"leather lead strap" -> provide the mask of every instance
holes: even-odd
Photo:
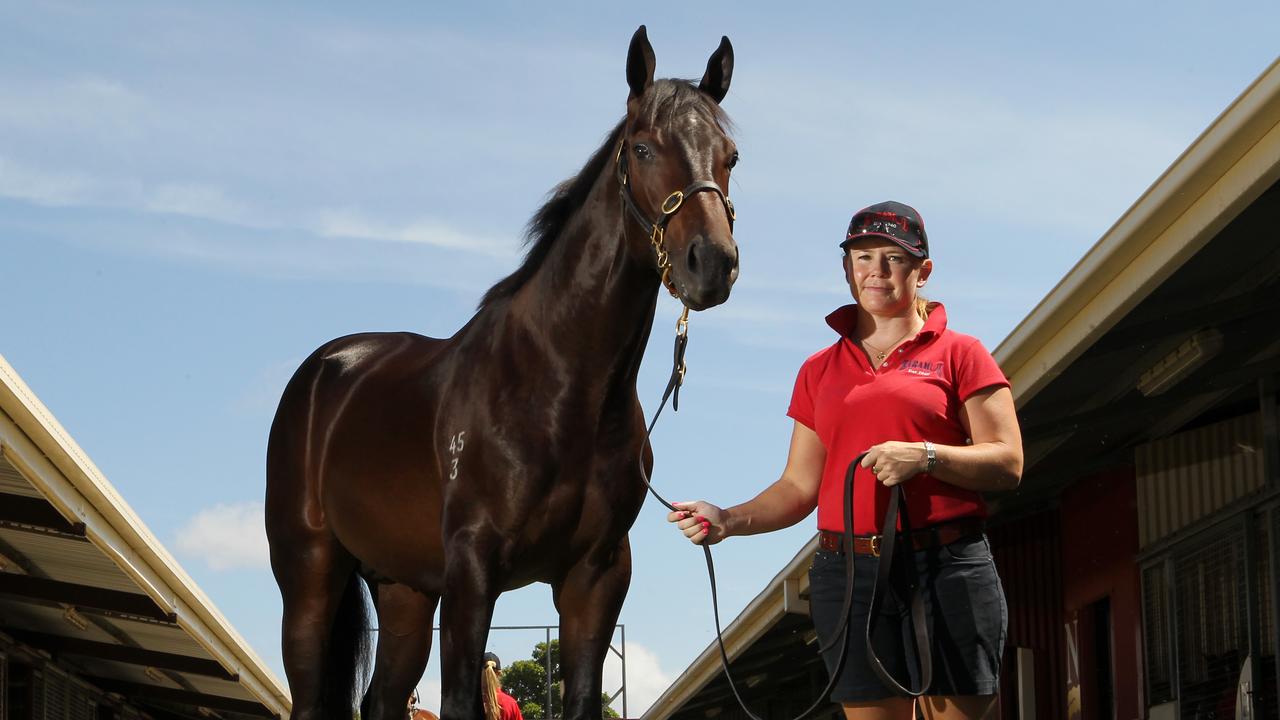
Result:
[[[882,531],[881,549],[877,561],[877,569],[873,593],[867,620],[865,639],[867,658],[870,665],[883,684],[900,695],[919,697],[927,691],[931,683],[932,669],[931,648],[923,597],[912,549],[908,544],[903,553],[895,553],[898,537],[910,538],[911,529],[905,498],[901,491],[901,485],[895,485],[891,490]],[[912,689],[900,684],[885,668],[875,652],[872,641],[873,622],[879,615],[885,595],[894,584],[902,600],[910,599],[912,623],[918,663],[919,688]],[[899,513],[901,517],[902,532],[896,531]],[[851,523],[845,532],[852,544]]]

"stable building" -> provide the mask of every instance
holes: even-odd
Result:
[[[287,718],[292,708],[288,692],[141,521],[4,358],[0,356],[0,720],[254,720]]]
[[[1250,85],[1128,210],[993,353],[1012,383],[1023,431],[1027,459],[1022,486],[1014,492],[990,496],[989,534],[1011,611],[998,713],[1003,718],[1165,718],[1254,717],[1278,717],[1280,604],[1280,443],[1276,410],[1280,385],[1280,334],[1272,323],[1280,311],[1280,60]],[[754,713],[765,718],[793,718],[825,687],[826,677],[807,612],[807,569],[817,541],[816,535],[726,629],[724,636],[735,680]],[[703,652],[643,716],[648,720],[744,717],[726,682],[714,644]]]

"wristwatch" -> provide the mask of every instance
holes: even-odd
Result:
[[[928,440],[924,440],[923,443],[926,454],[926,462],[925,473],[932,473],[937,464],[936,446]]]

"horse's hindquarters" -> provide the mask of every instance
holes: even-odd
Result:
[[[441,491],[430,437],[432,398],[425,396],[422,365],[440,341],[409,334],[362,334],[333,341],[310,356],[289,383],[277,412],[268,447],[267,528],[273,554],[288,564],[301,553],[314,552],[317,544],[331,542],[353,557],[363,574],[400,581],[420,590],[438,592],[443,562],[440,535]]]

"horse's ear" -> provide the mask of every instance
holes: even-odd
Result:
[[[627,62],[627,78],[633,99],[641,97],[646,89],[652,85],[656,66],[655,54],[647,38],[646,26],[641,25],[634,34],[630,44]]]
[[[704,75],[699,85],[699,89],[711,96],[719,104],[727,94],[733,73],[734,57],[733,48],[727,36],[723,36],[720,44],[716,51],[711,55]]]

